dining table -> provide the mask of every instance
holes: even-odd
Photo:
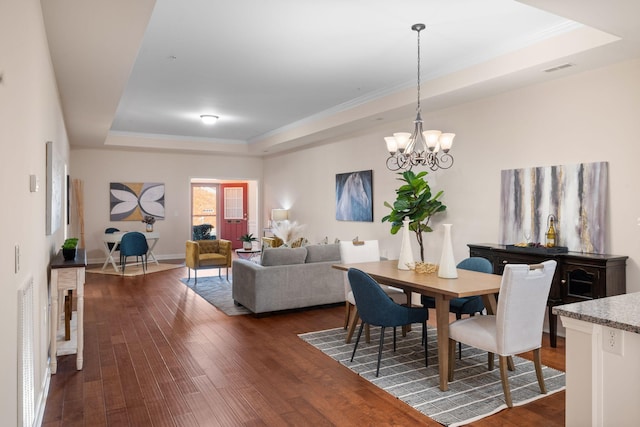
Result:
[[[128,231],[120,231],[122,232],[106,233],[103,236],[104,249],[107,257],[102,267],[103,271],[110,262],[117,273],[120,269],[115,262],[113,255],[117,249],[124,235]],[[160,232],[142,232],[146,239],[149,247],[147,254],[148,259],[149,259],[159,265],[159,263],[153,252],[154,249],[160,237]]]
[[[402,289],[408,296],[410,302],[412,292],[433,297],[435,301],[439,372],[439,386],[442,391],[448,390],[449,349],[449,308],[451,299],[473,296],[481,296],[488,314],[496,313],[496,300],[495,295],[499,292],[502,277],[497,275],[461,269],[457,269],[458,278],[440,278],[437,273],[420,273],[413,270],[399,270],[397,260],[385,260],[372,262],[348,264],[334,264],[332,268],[347,271],[351,268],[356,268],[368,274],[379,283]]]

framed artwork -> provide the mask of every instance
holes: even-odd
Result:
[[[372,170],[336,174],[336,219],[340,221],[352,221],[373,222],[372,177]]]
[[[164,219],[165,215],[165,187],[164,183],[110,183],[109,195],[110,199],[110,221],[141,221],[144,216],[152,216],[158,219]]]
[[[535,243],[544,243],[550,214],[555,217],[557,236],[556,245],[566,247],[571,251],[590,253],[605,253],[605,239],[608,192],[608,162],[603,162],[506,170],[501,171],[501,192],[500,243],[507,244],[529,241]]]
[[[62,220],[64,167],[60,157],[56,151],[52,141],[47,141],[46,144],[46,235],[52,235],[61,225]]]

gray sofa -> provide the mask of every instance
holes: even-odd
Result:
[[[345,301],[344,272],[332,268],[333,264],[340,263],[339,244],[313,245],[298,248],[264,248],[261,265],[248,260],[237,259],[232,262],[232,294],[235,302],[244,306],[256,314],[291,309],[343,302]]]

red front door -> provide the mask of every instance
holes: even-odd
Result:
[[[247,210],[247,191],[248,187],[246,183],[233,183],[229,184],[220,184],[221,200],[221,207],[220,211],[222,214],[220,218],[220,239],[231,240],[233,249],[241,248],[243,243],[239,240],[242,235],[247,233],[248,228],[247,223],[248,219]]]

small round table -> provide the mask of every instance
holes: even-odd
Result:
[[[261,249],[254,249],[248,250],[240,248],[239,249],[235,249],[235,252],[240,259],[244,259],[249,260],[253,258],[261,253]]]

